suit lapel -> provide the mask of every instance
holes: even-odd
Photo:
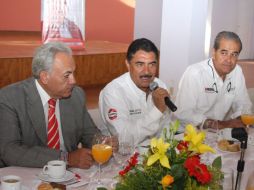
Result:
[[[37,90],[34,79],[32,79],[28,81],[25,86],[25,91],[27,95],[27,107],[28,113],[32,123],[32,125],[34,128],[38,136],[43,143],[43,144],[47,145],[47,139],[46,128],[44,111],[41,99]]]
[[[73,142],[75,142],[76,141],[72,138],[76,138],[75,137],[71,135],[75,130],[72,129],[75,127],[75,115],[73,112],[72,104],[69,101],[71,100],[67,99],[63,99],[61,100],[60,101],[60,105],[59,103],[60,111],[61,123],[63,139],[64,139],[64,143],[67,150],[69,151],[73,149],[71,146],[72,146]]]

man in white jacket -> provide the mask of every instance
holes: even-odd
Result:
[[[143,38],[135,40],[131,43],[127,51],[126,64],[129,72],[122,75],[111,82],[101,91],[99,99],[99,107],[104,124],[113,134],[118,134],[120,143],[122,137],[127,134],[133,136],[135,145],[147,145],[150,138],[155,136],[159,136],[163,127],[168,127],[170,122],[169,111],[165,104],[164,98],[169,95],[165,85],[162,81],[155,77],[157,73],[158,65],[158,57],[159,55],[158,50],[154,44],[149,40]],[[152,93],[149,88],[149,84],[154,81],[157,82],[159,87],[155,90]]]
[[[196,126],[199,126],[203,123],[205,127],[211,127],[213,126],[208,126],[211,121],[219,121],[217,126],[219,129],[244,127],[244,126],[240,119],[240,115],[242,114],[244,109],[248,108],[250,110],[252,105],[248,95],[242,70],[237,64],[238,57],[242,48],[242,44],[240,39],[236,33],[224,31],[218,34],[215,40],[211,58],[207,60],[189,66],[184,73],[180,81],[176,101],[178,108],[176,115],[181,121],[183,123],[190,123]]]

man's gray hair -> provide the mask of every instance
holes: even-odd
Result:
[[[37,48],[34,55],[32,63],[32,70],[33,76],[37,79],[39,79],[40,72],[43,71],[51,71],[53,63],[54,63],[55,55],[60,52],[65,53],[71,56],[72,55],[72,51],[68,46],[61,42],[50,42],[48,43],[43,45]]]
[[[216,50],[218,50],[220,47],[220,43],[222,39],[233,40],[237,43],[238,43],[239,47],[239,53],[241,52],[242,48],[242,44],[241,40],[237,34],[233,32],[229,31],[223,31],[219,33],[218,33],[214,41],[214,46],[212,47]]]

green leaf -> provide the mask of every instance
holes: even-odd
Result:
[[[167,128],[163,128],[163,135],[164,139],[167,139]]]
[[[222,163],[221,156],[220,156],[216,158],[215,158],[212,164],[212,166],[216,168],[221,169],[222,165]]]
[[[178,129],[180,125],[180,124],[179,120],[176,120],[172,123],[170,123],[170,131],[174,132],[172,133],[175,134]]]
[[[107,188],[102,187],[98,187],[97,190],[107,190]]]
[[[171,172],[175,179],[175,180],[183,178],[184,174],[185,174],[185,170],[182,164],[176,164],[172,166],[171,167]]]

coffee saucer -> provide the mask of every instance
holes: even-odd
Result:
[[[38,176],[40,180],[48,182],[63,182],[68,181],[74,178],[75,176],[75,174],[69,171],[66,171],[66,173],[64,177],[60,178],[51,178],[49,175],[45,174],[41,173],[43,172],[39,173],[39,175]]]

